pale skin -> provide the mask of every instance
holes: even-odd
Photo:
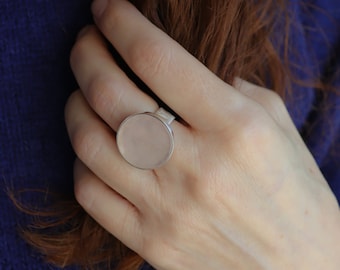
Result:
[[[329,269],[340,269],[340,216],[338,203],[292,122],[282,100],[273,92],[238,79],[230,86],[218,78],[173,40],[154,26],[125,0],[97,1],[92,5],[96,26],[87,27],[80,34],[71,54],[71,65],[80,87],[69,99],[65,111],[67,127],[72,144],[78,157],[74,168],[75,195],[79,203],[98,223],[159,270],[195,269],[199,270],[242,269]],[[118,152],[115,140],[115,133],[120,123],[130,114],[144,112],[155,112],[159,106],[152,98],[142,92],[124,73],[117,65],[107,49],[104,37],[114,46],[130,67],[151,89],[161,99],[179,115],[187,124],[176,121],[171,124],[175,135],[175,148],[172,158],[163,166],[154,170],[140,170],[129,165]],[[106,8],[100,7],[106,1]]]

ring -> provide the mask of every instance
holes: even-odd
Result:
[[[165,164],[170,158],[173,152],[174,146],[174,137],[172,129],[170,125],[175,118],[174,116],[162,108],[160,108],[154,113],[148,112],[136,114],[129,116],[121,123],[117,132],[116,139],[119,152],[126,161],[133,166],[140,169],[155,169]]]

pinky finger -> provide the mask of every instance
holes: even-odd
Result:
[[[74,166],[74,177],[75,195],[78,202],[90,216],[92,216],[100,225],[131,249],[136,251],[139,247],[138,243],[141,236],[139,222],[139,213],[137,208],[119,194],[113,190],[102,181],[94,174],[78,159],[77,159]]]

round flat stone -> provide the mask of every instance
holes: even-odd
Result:
[[[117,143],[119,151],[126,161],[135,167],[142,169],[153,169],[159,167],[169,159],[172,153],[174,145],[173,140],[173,135],[170,127],[154,114],[150,113],[146,113],[142,114],[138,114],[130,116],[122,122],[117,133]]]

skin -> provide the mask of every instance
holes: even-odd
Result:
[[[125,0],[95,0],[92,8],[96,26],[88,26],[80,33],[71,55],[71,65],[80,87],[69,99],[65,110],[66,122],[71,142],[78,157],[74,167],[75,196],[84,209],[102,226],[159,270],[196,269],[337,269],[340,264],[340,216],[338,204],[316,164],[297,131],[281,99],[272,92],[236,78],[234,85],[229,85],[218,78],[174,41],[154,26]],[[152,90],[161,99],[179,115],[187,124],[174,121],[172,125],[175,136],[175,149],[172,157],[163,167],[153,170],[138,170],[125,162],[118,152],[115,140],[115,133],[120,123],[128,116],[134,113],[157,111],[158,105],[154,100],[138,89],[117,65],[108,50],[104,37],[114,46],[130,67]]]

